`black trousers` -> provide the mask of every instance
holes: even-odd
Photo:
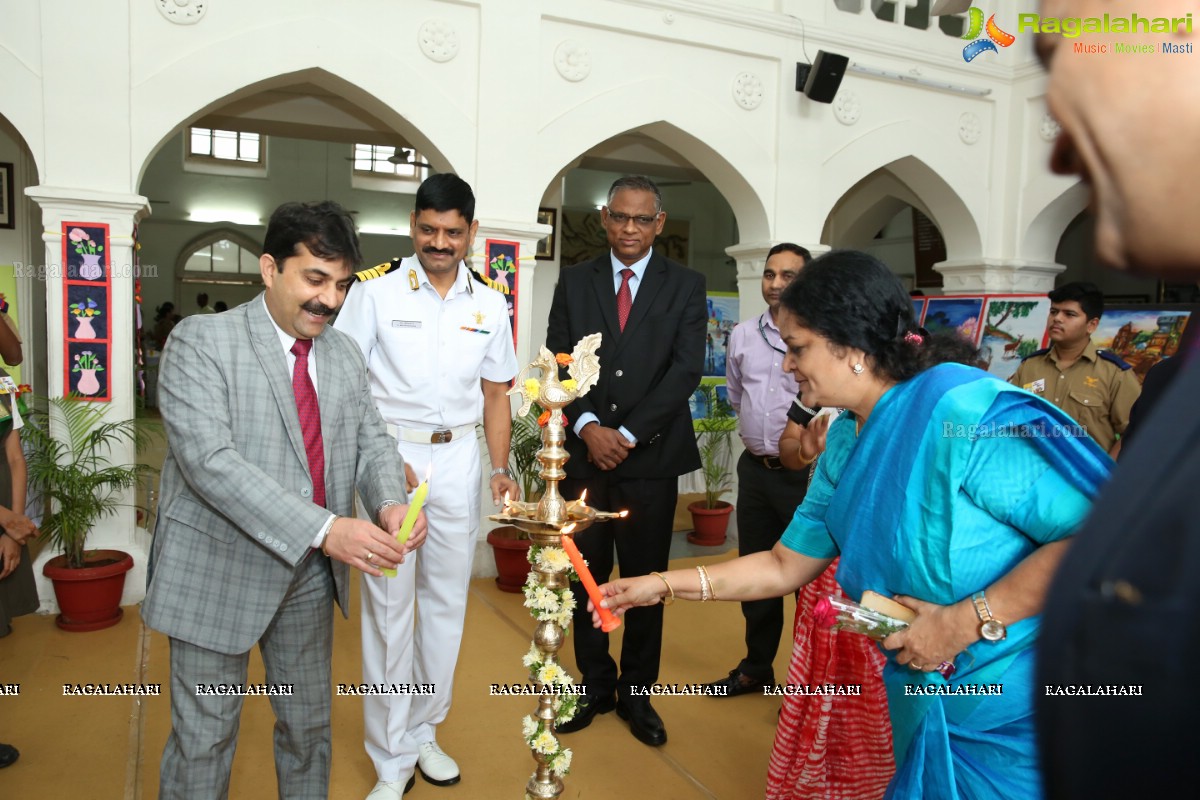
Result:
[[[620,479],[609,472],[589,479],[566,479],[560,483],[560,493],[569,500],[577,498],[586,487],[588,505],[607,511],[629,510],[628,518],[595,524],[574,538],[598,585],[610,580],[614,564],[614,546],[621,576],[631,577],[667,570],[678,487],[677,477]],[[605,696],[615,691],[626,697],[631,686],[644,687],[654,684],[658,679],[662,639],[663,606],[659,604],[630,610],[623,617],[620,671],[609,653],[609,635],[592,626],[591,614],[587,611],[588,597],[580,583],[571,584],[577,604],[571,636],[582,682],[590,695]]]
[[[798,505],[803,501],[807,486],[808,470],[770,469],[744,452],[737,465],[739,487],[736,505],[739,555],[743,556],[772,549],[790,522]],[[774,683],[773,666],[784,626],[783,598],[771,598],[740,603],[746,623],[745,643],[747,655],[738,666],[739,671],[751,678],[766,683]]]

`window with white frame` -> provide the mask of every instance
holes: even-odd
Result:
[[[203,273],[209,273],[215,276],[243,277],[257,280],[261,279],[258,254],[228,239],[223,238],[196,248],[190,253],[184,265],[185,271],[192,277],[197,277]]]
[[[251,166],[261,166],[264,160],[265,138],[256,133],[209,128],[193,127],[189,129],[187,153],[187,158],[195,160],[245,164]]]

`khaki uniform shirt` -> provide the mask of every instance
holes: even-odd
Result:
[[[1053,347],[1028,356],[1009,380],[1013,384],[1037,394],[1057,406],[1079,423],[1104,451],[1109,451],[1128,424],[1131,407],[1140,394],[1141,385],[1129,365],[1111,354],[1102,353],[1090,344],[1079,359],[1064,370],[1059,369],[1057,355]]]

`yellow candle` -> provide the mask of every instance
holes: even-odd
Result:
[[[406,543],[410,536],[418,515],[429,491],[428,478],[417,487],[410,500],[410,505],[401,527],[396,536],[398,542],[402,545]],[[383,574],[387,577],[395,577],[398,572],[394,569],[382,569]]]

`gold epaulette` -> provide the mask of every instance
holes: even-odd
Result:
[[[360,281],[364,281],[374,279],[383,276],[400,263],[401,258],[395,258],[389,262],[385,262],[370,268],[365,269],[355,273],[355,278]]]

